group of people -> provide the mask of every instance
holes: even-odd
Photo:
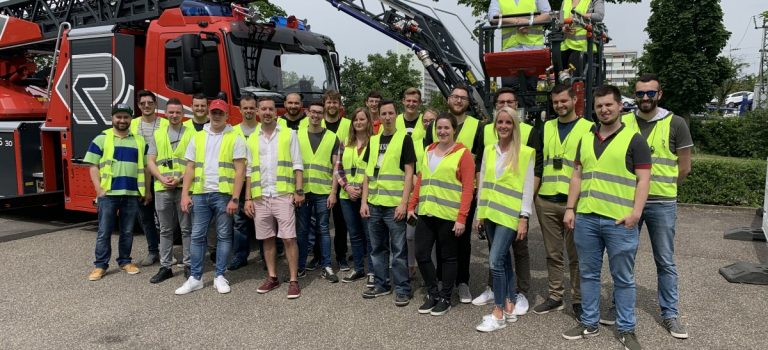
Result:
[[[370,93],[366,108],[359,108],[342,118],[340,93],[331,90],[304,110],[300,94],[289,94],[283,103],[287,114],[277,117],[274,99],[244,95],[239,102],[242,123],[232,126],[228,123],[229,105],[224,101],[195,96],[192,106],[194,117],[182,123],[184,105],[174,97],[167,101],[164,119],[156,116],[156,95],[146,90],[136,94],[141,117],[135,119],[130,105],[118,104],[113,107],[112,126],[94,139],[83,161],[91,164],[91,176],[97,195],[99,222],[95,266],[88,279],[99,280],[106,274],[111,253],[110,236],[120,213],[120,233],[117,263],[128,275],[140,272],[131,257],[133,223],[138,216],[147,237],[149,254],[141,264],[147,266],[160,260],[160,269],[149,281],[156,284],[173,277],[173,231],[181,231],[185,281],[174,293],[181,295],[203,288],[203,260],[210,241],[215,241],[214,289],[223,294],[231,291],[224,272],[246,266],[254,236],[266,264],[267,277],[256,292],[266,293],[281,287],[275,263],[281,249],[289,269],[287,298],[297,298],[302,294],[298,280],[317,268],[328,282],[340,282],[333,265],[329,220],[333,214],[336,268],[347,273],[342,282],[366,280],[362,298],[371,299],[394,293],[394,304],[406,307],[413,295],[411,282],[418,269],[425,285],[425,297],[417,312],[438,316],[448,313],[455,289],[461,303],[494,306],[475,329],[484,332],[499,330],[528,312],[530,280],[527,227],[535,208],[544,241],[548,279],[548,298],[532,310],[539,315],[564,309],[566,254],[571,288],[571,307],[580,324],[562,334],[568,340],[598,335],[598,323],[617,325],[621,342],[629,349],[641,348],[634,334],[636,298],[634,268],[641,224],[649,230],[658,277],[659,302],[664,326],[676,339],[688,336],[679,319],[674,243],[677,187],[690,170],[691,136],[684,120],[657,105],[663,93],[657,76],[644,74],[634,86],[639,110],[622,115],[621,92],[612,85],[601,86],[595,92],[596,124],[575,114],[576,95],[569,85],[555,85],[550,95],[557,116],[535,129],[520,120],[515,91],[505,87],[496,92],[494,120],[485,123],[468,114],[469,91],[457,85],[448,98],[448,112],[421,111],[421,91],[410,87],[403,94],[404,113],[399,115],[395,103]],[[473,300],[468,283],[472,230],[487,237],[489,253],[488,288]],[[614,296],[608,312],[600,312],[601,269],[604,251],[608,256]],[[354,266],[347,265],[347,232]],[[155,211],[159,222],[159,235],[154,228]]]

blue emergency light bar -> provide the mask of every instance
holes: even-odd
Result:
[[[180,7],[181,11],[184,16],[207,16],[232,17],[232,10],[230,6],[222,4],[203,1],[187,0],[182,3]]]
[[[305,25],[304,21],[299,20],[294,16],[284,17],[286,16],[274,16],[270,18],[270,23],[277,27],[282,27],[291,28],[303,31],[309,29]]]

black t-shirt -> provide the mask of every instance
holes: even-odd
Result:
[[[316,152],[320,145],[326,133],[327,129],[322,129],[322,131],[318,133],[307,132],[309,141],[313,152]],[[337,140],[334,144],[331,154],[330,163],[334,164],[333,160],[333,156],[338,153],[338,148],[339,144]]]
[[[307,117],[303,113],[299,118],[294,121],[291,120],[285,116],[282,117],[285,121],[288,127],[293,130],[298,130],[300,124],[303,119]]]
[[[404,123],[406,130],[409,135],[412,134],[413,130],[416,126],[419,121],[420,121],[419,118],[413,119],[415,120],[410,121],[405,118],[403,118]]]
[[[196,131],[201,131],[206,124],[208,124],[208,122],[207,122],[200,124],[196,123],[193,119],[192,123]]]
[[[476,158],[481,157],[484,150],[484,130],[486,123],[479,121],[478,126],[476,132],[474,136],[474,140],[471,152]],[[433,138],[433,130],[435,125],[435,121],[433,121],[429,124],[424,140],[425,147],[429,145],[436,141]],[[455,134],[457,138],[463,127],[464,123],[460,123],[457,127]],[[471,118],[468,115],[467,118]]]
[[[332,123],[327,121],[326,119],[325,124],[326,129],[330,130],[335,133],[337,132],[340,126],[342,118],[339,118],[337,121]]]
[[[415,164],[416,160],[416,156],[413,143],[410,135],[405,135],[403,141],[402,152],[400,158],[400,169],[404,172],[406,164]],[[380,139],[378,157],[383,157],[394,135],[382,135]],[[364,161],[368,163],[370,156],[370,140],[363,157]],[[379,167],[377,157],[377,165],[374,170],[374,176],[378,176]]]

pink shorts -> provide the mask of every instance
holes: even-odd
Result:
[[[254,219],[256,235],[257,240],[265,240],[276,236],[282,239],[292,239],[296,238],[296,234],[295,225],[296,221],[295,216],[295,208],[293,204],[293,195],[289,194],[276,197],[263,197],[252,202],[255,208],[255,215]]]

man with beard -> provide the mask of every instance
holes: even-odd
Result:
[[[469,149],[475,158],[480,157],[481,159],[484,149],[484,135],[482,123],[474,117],[466,114],[469,104],[469,90],[465,86],[457,85],[452,91],[448,98],[449,112],[455,116],[458,122],[458,126],[456,132],[456,142],[461,143],[468,149]],[[468,285],[470,277],[469,274],[469,268],[471,252],[471,230],[467,227],[467,232],[460,236],[458,256],[458,266],[456,282],[457,288],[461,303],[470,303],[472,299],[471,293]],[[425,144],[429,145],[437,138],[434,123],[432,123],[427,131]],[[468,217],[473,218],[477,205],[476,196],[472,202]],[[442,271],[438,271],[439,277]]]
[[[169,124],[167,119],[161,118],[156,115],[156,96],[153,92],[146,90],[142,90],[137,93],[137,102],[143,115],[139,118],[132,119],[130,127],[131,133],[141,135],[147,144],[154,142],[154,134],[157,129],[166,129]],[[138,217],[146,238],[148,246],[148,254],[141,262],[141,266],[150,266],[159,261],[159,236],[155,222],[154,188],[150,186],[145,194],[146,200],[139,205],[139,212]]]
[[[536,144],[535,188],[538,196],[535,200],[536,213],[539,221],[546,251],[549,293],[546,301],[534,308],[533,313],[543,314],[564,308],[564,251],[568,256],[573,314],[579,319],[581,315],[581,301],[578,259],[572,231],[565,228],[563,224],[570,180],[579,140],[590,131],[594,124],[576,114],[575,107],[577,100],[575,92],[569,85],[560,84],[554,87],[551,92],[552,104],[558,118],[546,122]]]
[[[574,239],[578,256],[583,311],[577,326],[563,333],[563,337],[569,340],[591,337],[599,335],[601,274],[603,254],[607,251],[612,279],[614,283],[614,297],[618,316],[617,325],[620,341],[626,349],[637,350],[641,347],[635,335],[636,288],[634,274],[635,258],[639,242],[638,224],[648,195],[651,167],[651,157],[650,150],[641,135],[619,122],[619,114],[622,107],[620,90],[614,86],[606,85],[595,90],[595,110],[601,124],[582,137],[577,148],[563,221],[567,229],[574,230]]]
[[[95,189],[99,224],[96,242],[94,268],[87,277],[91,281],[100,280],[106,273],[111,254],[111,236],[119,213],[120,224],[117,262],[121,269],[129,274],[138,274],[139,270],[130,257],[133,238],[133,227],[139,208],[139,199],[145,195],[149,177],[144,170],[145,142],[142,136],[129,131],[133,112],[128,104],[116,104],[112,110],[112,128],[101,133],[91,143],[83,161],[92,165],[89,170],[91,180]]]
[[[365,104],[369,111],[372,117],[373,123],[373,134],[379,134],[381,130],[381,121],[379,117],[379,111],[380,103],[382,98],[380,93],[374,90],[370,91],[366,97]]]
[[[281,117],[278,121],[281,125],[286,126],[293,130],[297,130],[301,127],[306,127],[308,123],[306,116],[302,111],[302,99],[300,94],[296,93],[289,93],[284,100],[284,106],[286,110],[286,114]]]
[[[209,122],[208,113],[208,103],[207,99],[204,94],[198,93],[192,96],[192,105],[193,117],[190,119],[184,122],[184,126],[191,129],[194,128],[195,131],[199,131],[203,129],[204,125]]]
[[[187,161],[183,161],[186,148],[196,131],[192,128],[184,126],[181,122],[183,115],[183,105],[179,99],[172,98],[167,101],[166,116],[170,125],[165,129],[158,129],[155,133],[155,138],[149,145],[147,153],[148,161],[148,170],[154,176],[155,206],[160,226],[160,238],[159,245],[161,267],[156,275],[150,279],[150,283],[159,283],[173,276],[172,267],[173,253],[173,236],[175,229],[179,227],[182,239],[184,274],[187,279],[190,273],[190,257],[191,217],[181,211],[181,188],[183,175]]]
[[[253,219],[247,216],[244,210],[244,206],[245,200],[239,201],[239,208],[234,217],[233,256],[228,268],[230,270],[236,270],[248,264],[248,258],[251,248],[251,243],[255,238],[255,227]],[[257,130],[259,123],[256,118],[257,104],[255,97],[251,94],[246,94],[241,97],[239,106],[242,117],[242,122],[234,127],[234,131],[247,141],[252,134]],[[240,198],[245,198],[245,187],[241,191]]]
[[[651,181],[649,195],[638,228],[645,223],[648,230],[657,271],[658,287],[658,298],[664,327],[673,337],[681,339],[689,338],[687,332],[679,319],[678,275],[674,258],[674,242],[675,236],[677,187],[682,184],[691,169],[691,152],[693,143],[689,129],[684,119],[657,105],[663,94],[658,77],[654,74],[645,74],[639,78],[635,86],[635,93],[638,110],[624,115],[622,119],[626,126],[640,132],[646,139],[652,154]]]

